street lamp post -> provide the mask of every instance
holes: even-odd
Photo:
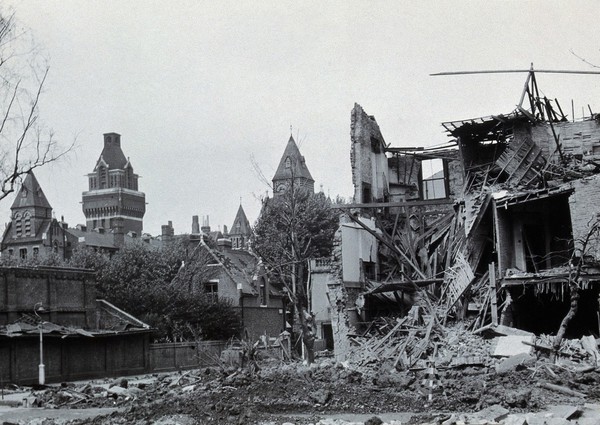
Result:
[[[43,323],[42,319],[37,312],[42,312],[44,311],[42,302],[37,302],[34,307],[34,314],[38,317],[39,339],[39,356],[40,360],[38,372],[38,381],[39,385],[45,385],[45,367],[43,359]]]

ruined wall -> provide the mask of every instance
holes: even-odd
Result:
[[[355,104],[351,114],[351,155],[352,177],[354,188],[354,202],[362,202],[364,199],[364,184],[369,185],[371,194],[370,198],[374,200],[381,200],[388,191],[388,174],[387,158],[383,149],[385,146],[384,140],[375,118],[366,114],[360,105]]]
[[[464,184],[464,167],[462,161],[458,159],[447,161],[448,173],[449,198],[454,199],[460,198],[463,196]]]
[[[600,124],[597,119],[583,121],[553,123],[554,130],[559,138],[563,154],[580,156],[584,159],[600,159]],[[532,138],[541,149],[545,158],[550,158],[552,162],[558,161],[559,156],[556,150],[556,142],[553,135],[551,125],[547,122],[541,122],[534,125],[525,125],[516,127],[514,131],[515,137],[518,139],[526,136],[529,130]]]
[[[576,243],[576,248],[580,249],[582,245],[578,242],[585,238],[592,223],[600,218],[600,174],[570,182],[575,191],[569,198],[569,205],[572,223],[573,237]],[[585,254],[592,256],[598,261],[600,261],[600,241],[595,237],[588,246]]]
[[[334,357],[336,361],[340,362],[345,360],[352,347],[348,336],[351,329],[349,317],[347,308],[348,300],[347,292],[342,279],[342,267],[341,228],[336,233],[334,240],[334,246],[329,279],[327,284],[328,288],[334,345]]]

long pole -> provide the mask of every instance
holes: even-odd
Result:
[[[43,311],[43,306],[42,302],[39,302],[34,305],[33,313],[37,316],[38,320],[39,336],[39,349],[40,355],[39,353],[40,361],[38,371],[38,381],[39,385],[45,385],[45,367],[43,359],[43,319],[39,316],[38,311]]]
[[[40,354],[39,375],[38,377],[39,385],[45,385],[45,367],[43,359],[43,326],[42,322],[40,322],[39,327],[39,346]]]

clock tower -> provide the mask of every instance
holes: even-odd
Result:
[[[272,180],[273,186],[273,195],[277,196],[285,192],[292,182],[296,185],[307,188],[312,193],[314,193],[314,181],[305,163],[305,159],[301,154],[294,138],[290,135],[287,145],[282,156],[276,172]]]
[[[117,230],[141,236],[143,225],[143,218],[145,211],[145,194],[138,189],[138,174],[134,173],[130,159],[126,158],[121,148],[121,136],[116,133],[105,133],[104,138],[104,147],[93,170],[88,176],[89,190],[82,193],[82,206],[86,219],[88,229],[108,232]]]

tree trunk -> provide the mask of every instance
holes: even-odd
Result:
[[[560,326],[556,336],[554,340],[553,347],[556,353],[560,348],[560,346],[566,332],[569,324],[576,314],[578,310],[579,292],[579,286],[577,280],[571,278],[569,283],[570,295],[570,308],[568,312],[563,319]]]
[[[302,330],[302,338],[306,352],[306,360],[308,364],[314,363],[314,343],[315,339],[313,318],[311,313],[307,310],[307,297],[304,279],[304,263],[298,263],[297,270],[298,275],[296,287],[296,307]]]

